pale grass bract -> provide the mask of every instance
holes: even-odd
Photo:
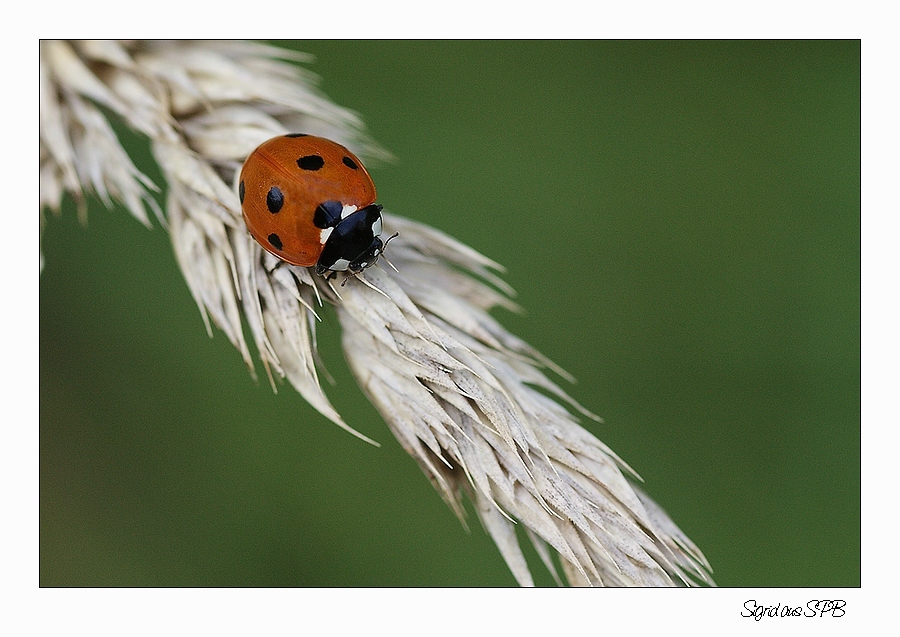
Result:
[[[560,582],[552,552],[558,553],[563,577],[571,584],[643,586],[711,584],[710,567],[700,551],[635,483],[637,476],[612,451],[580,425],[576,416],[595,417],[570,398],[548,374],[569,378],[541,354],[505,330],[488,312],[497,306],[515,309],[499,265],[436,229],[385,211],[385,236],[399,232],[384,260],[344,286],[315,275],[310,269],[289,266],[262,250],[245,229],[233,181],[244,158],[260,143],[279,134],[301,131],[334,139],[368,159],[388,156],[366,137],[358,116],[333,104],[314,88],[315,77],[298,64],[310,61],[304,55],[259,44],[231,42],[42,42],[40,47],[40,178],[41,228],[46,224],[45,210],[57,211],[66,192],[83,208],[83,193],[95,193],[105,202],[120,201],[140,222],[150,225],[149,209],[168,228],[177,260],[210,334],[213,324],[224,332],[253,370],[253,358],[241,325],[245,322],[269,378],[286,378],[321,414],[362,439],[373,442],[347,425],[319,386],[315,323],[324,304],[333,304],[340,321],[344,353],[362,389],[450,507],[464,520],[463,497],[468,496],[520,585],[533,584],[515,527],[521,524],[548,568]],[[165,212],[155,202],[156,187],[130,161],[107,118],[110,113],[147,138],[166,182]]]

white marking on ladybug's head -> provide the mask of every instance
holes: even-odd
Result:
[[[354,212],[358,210],[357,206],[349,204],[344,204],[342,210],[341,215],[341,219],[344,219]]]
[[[333,231],[334,227],[327,227],[329,228],[324,228],[320,230],[320,242],[323,246]]]
[[[382,218],[380,215],[377,219],[372,225],[372,231],[374,237],[379,237],[382,233]]]
[[[328,270],[335,271],[346,271],[349,267],[350,261],[346,259],[341,258],[337,260],[332,265],[328,266]]]

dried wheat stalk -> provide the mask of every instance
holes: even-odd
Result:
[[[314,77],[296,63],[308,62],[307,56],[258,44],[230,42],[42,42],[40,62],[40,171],[41,227],[45,225],[44,209],[58,211],[65,192],[81,203],[85,192],[95,192],[107,205],[118,200],[141,222],[149,225],[148,208],[169,228],[176,257],[211,334],[211,322],[223,330],[252,370],[253,360],[241,326],[245,320],[268,375],[285,378],[324,416],[363,439],[345,423],[321,389],[317,372],[316,323],[322,303],[334,304],[342,328],[344,353],[357,380],[404,448],[415,459],[451,508],[463,519],[463,495],[467,493],[520,585],[533,584],[516,536],[515,524],[522,524],[549,569],[556,575],[551,549],[559,554],[564,575],[571,584],[647,586],[712,583],[704,556],[659,507],[634,485],[635,473],[608,448],[578,424],[575,413],[593,418],[546,375],[547,369],[567,379],[547,358],[505,330],[488,312],[494,306],[514,308],[497,264],[434,228],[386,212],[385,233],[400,232],[388,255],[396,269],[375,266],[342,287],[263,252],[244,227],[233,180],[244,158],[264,139],[297,130],[336,139],[368,159],[386,155],[363,134],[360,119],[315,91]],[[154,199],[155,186],[135,168],[106,118],[110,112],[147,138],[168,186],[164,215]]]

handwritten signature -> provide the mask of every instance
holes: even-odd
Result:
[[[809,601],[803,606],[793,606],[786,604],[778,603],[768,606],[759,604],[756,600],[750,599],[743,604],[744,609],[741,613],[742,617],[752,618],[756,621],[760,621],[764,617],[821,617],[828,616],[833,618],[845,616],[847,601],[838,599],[822,600],[815,599]]]

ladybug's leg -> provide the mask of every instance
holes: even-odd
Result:
[[[347,281],[360,275],[362,271],[360,270],[361,271],[356,271],[349,273],[351,274],[346,275],[341,284],[341,288],[342,287],[347,283]]]

